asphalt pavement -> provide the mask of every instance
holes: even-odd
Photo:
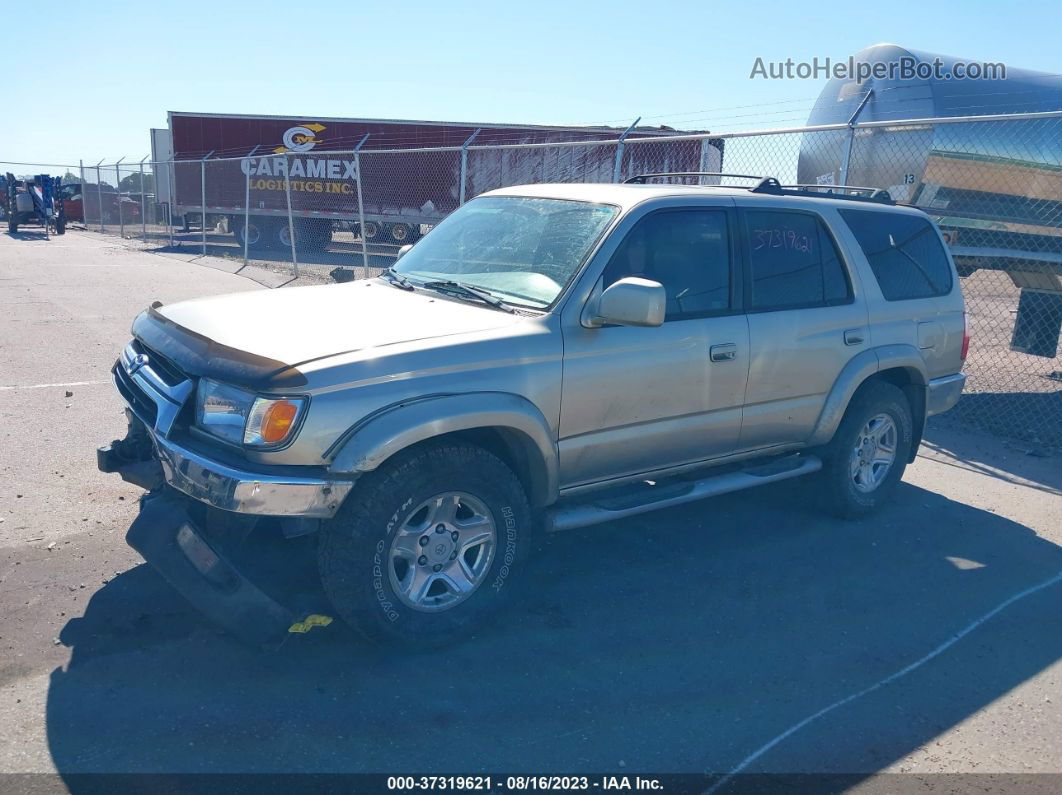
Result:
[[[236,273],[238,262],[148,253],[95,233],[72,232],[46,241],[32,233],[0,236],[0,723],[0,772],[58,772],[75,791],[80,772],[591,772],[1002,773],[1062,773],[1062,459],[1027,455],[1020,445],[951,427],[934,427],[892,505],[874,517],[852,523],[823,517],[811,505],[808,483],[797,480],[546,539],[518,606],[504,621],[461,646],[417,654],[367,646],[338,623],[292,639],[275,654],[250,650],[205,622],[124,544],[123,536],[136,511],[137,489],[95,469],[95,447],[124,433],[121,405],[107,377],[135,314],[150,303],[279,285],[266,271]]]

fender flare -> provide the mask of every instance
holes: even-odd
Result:
[[[912,383],[925,389],[927,382],[925,364],[920,352],[913,345],[897,344],[873,348],[863,351],[849,361],[841,371],[825,401],[814,430],[808,442],[808,446],[820,446],[829,442],[837,430],[851,400],[860,386],[870,377],[884,370],[899,368],[908,371]],[[920,436],[920,427],[916,430]]]
[[[413,445],[448,433],[485,429],[501,432],[508,447],[525,461],[530,474],[529,497],[535,504],[546,505],[556,500],[558,493],[558,453],[555,437],[541,411],[533,403],[515,394],[499,392],[466,393],[431,395],[393,404],[370,414],[346,431],[325,453],[326,458],[331,457],[330,471],[337,474],[356,474],[374,470],[393,455]]]

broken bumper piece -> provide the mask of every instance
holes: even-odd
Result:
[[[288,636],[289,628],[296,624],[297,617],[250,581],[219,551],[193,519],[188,498],[167,489],[143,496],[140,513],[127,532],[126,541],[179,592],[203,614],[245,642],[264,648],[278,648]]]

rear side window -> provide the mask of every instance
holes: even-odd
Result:
[[[849,282],[833,240],[823,226],[822,221],[812,214],[781,211],[749,211],[745,214],[751,277],[750,309],[760,311],[842,304],[850,301]]]
[[[949,294],[952,288],[952,274],[946,253],[934,229],[927,219],[904,214],[845,209],[839,211],[861,246],[886,300],[893,301],[920,299]]]

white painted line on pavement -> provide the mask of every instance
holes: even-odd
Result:
[[[61,383],[52,383],[29,385],[0,385],[0,391],[52,388],[80,386],[109,384],[111,381],[103,380],[97,381],[85,381]]]
[[[792,726],[748,756],[721,778],[706,791],[706,795],[716,792],[754,761],[791,736],[816,720],[837,709],[888,685],[912,672],[941,654],[967,635],[1008,607],[1018,601],[1062,581],[1062,571],[1051,578],[1011,596],[996,607],[971,623],[926,655],[885,678],[822,709]]]

